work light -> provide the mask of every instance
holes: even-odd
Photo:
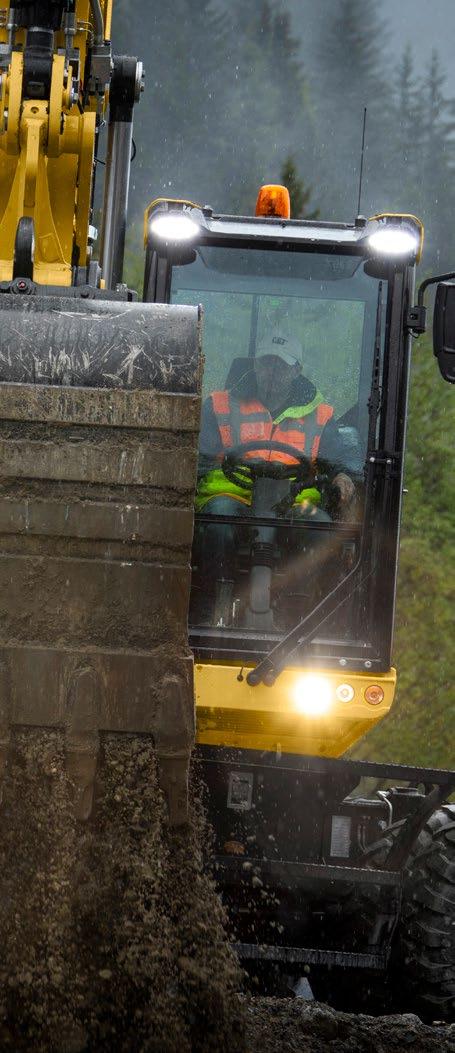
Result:
[[[333,701],[331,684],[329,680],[319,676],[309,675],[301,678],[296,682],[294,690],[294,697],[296,708],[302,714],[315,717],[323,715],[331,708]]]
[[[168,242],[186,242],[197,236],[199,232],[199,228],[192,218],[184,213],[179,211],[159,212],[150,220],[150,230],[156,237]]]
[[[408,229],[398,226],[384,226],[370,235],[368,239],[368,245],[375,253],[397,257],[412,255],[416,254],[419,244],[419,239],[416,233]]]
[[[372,255],[399,260],[413,259],[417,262],[421,256],[423,248],[424,232],[423,225],[419,219],[412,214],[398,213],[382,213],[369,218],[365,231],[365,244]]]

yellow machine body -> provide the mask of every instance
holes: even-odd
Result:
[[[55,34],[50,100],[23,99],[23,56],[20,50],[14,50],[8,71],[0,80],[0,280],[9,281],[13,274],[15,237],[19,221],[23,216],[33,218],[35,230],[34,281],[41,284],[71,286],[73,261],[76,257],[80,267],[89,262],[88,232],[92,192],[96,125],[99,100],[92,96],[84,97],[82,82],[77,99],[71,91],[72,69],[66,65],[64,34],[60,32]],[[76,30],[72,47],[79,50],[80,70],[84,70],[88,37],[92,32],[89,0],[78,0],[76,7]],[[106,39],[110,33],[113,0],[102,0]],[[0,30],[0,43],[7,43],[8,8],[3,14]],[[15,39],[16,47],[24,43],[26,30],[18,28]]]
[[[246,679],[249,668],[235,664],[195,663],[195,686],[198,744],[272,751],[337,758],[387,715],[392,705],[396,681],[396,672],[393,668],[385,674],[355,673],[315,668],[308,669],[288,668],[282,672],[272,687],[264,685],[249,686]],[[372,696],[384,695],[380,702],[369,702],[364,693],[371,688],[380,688]]]

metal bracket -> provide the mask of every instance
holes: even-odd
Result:
[[[87,81],[87,94],[95,96],[102,99],[109,87],[111,79],[113,66],[111,49],[109,41],[102,44],[96,44],[90,49],[89,56],[89,73]]]
[[[384,450],[377,450],[367,454],[367,462],[375,467],[375,474],[380,474],[388,476],[395,476],[399,475],[400,457],[398,453]]]
[[[425,306],[421,305],[415,305],[408,310],[405,319],[405,330],[416,335],[420,335],[426,332],[426,316],[427,310]]]

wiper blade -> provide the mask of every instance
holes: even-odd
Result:
[[[366,574],[360,576],[359,572],[364,556],[360,553],[357,563],[335,588],[330,591],[311,612],[307,615],[280,641],[258,665],[247,674],[246,680],[250,686],[256,686],[261,683],[271,686],[297,648],[308,645],[322,626],[369,578],[373,573],[374,568],[370,568]]]

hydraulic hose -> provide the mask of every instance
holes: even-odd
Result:
[[[90,4],[94,25],[94,44],[100,44],[104,43],[104,20],[100,0],[90,0]]]

